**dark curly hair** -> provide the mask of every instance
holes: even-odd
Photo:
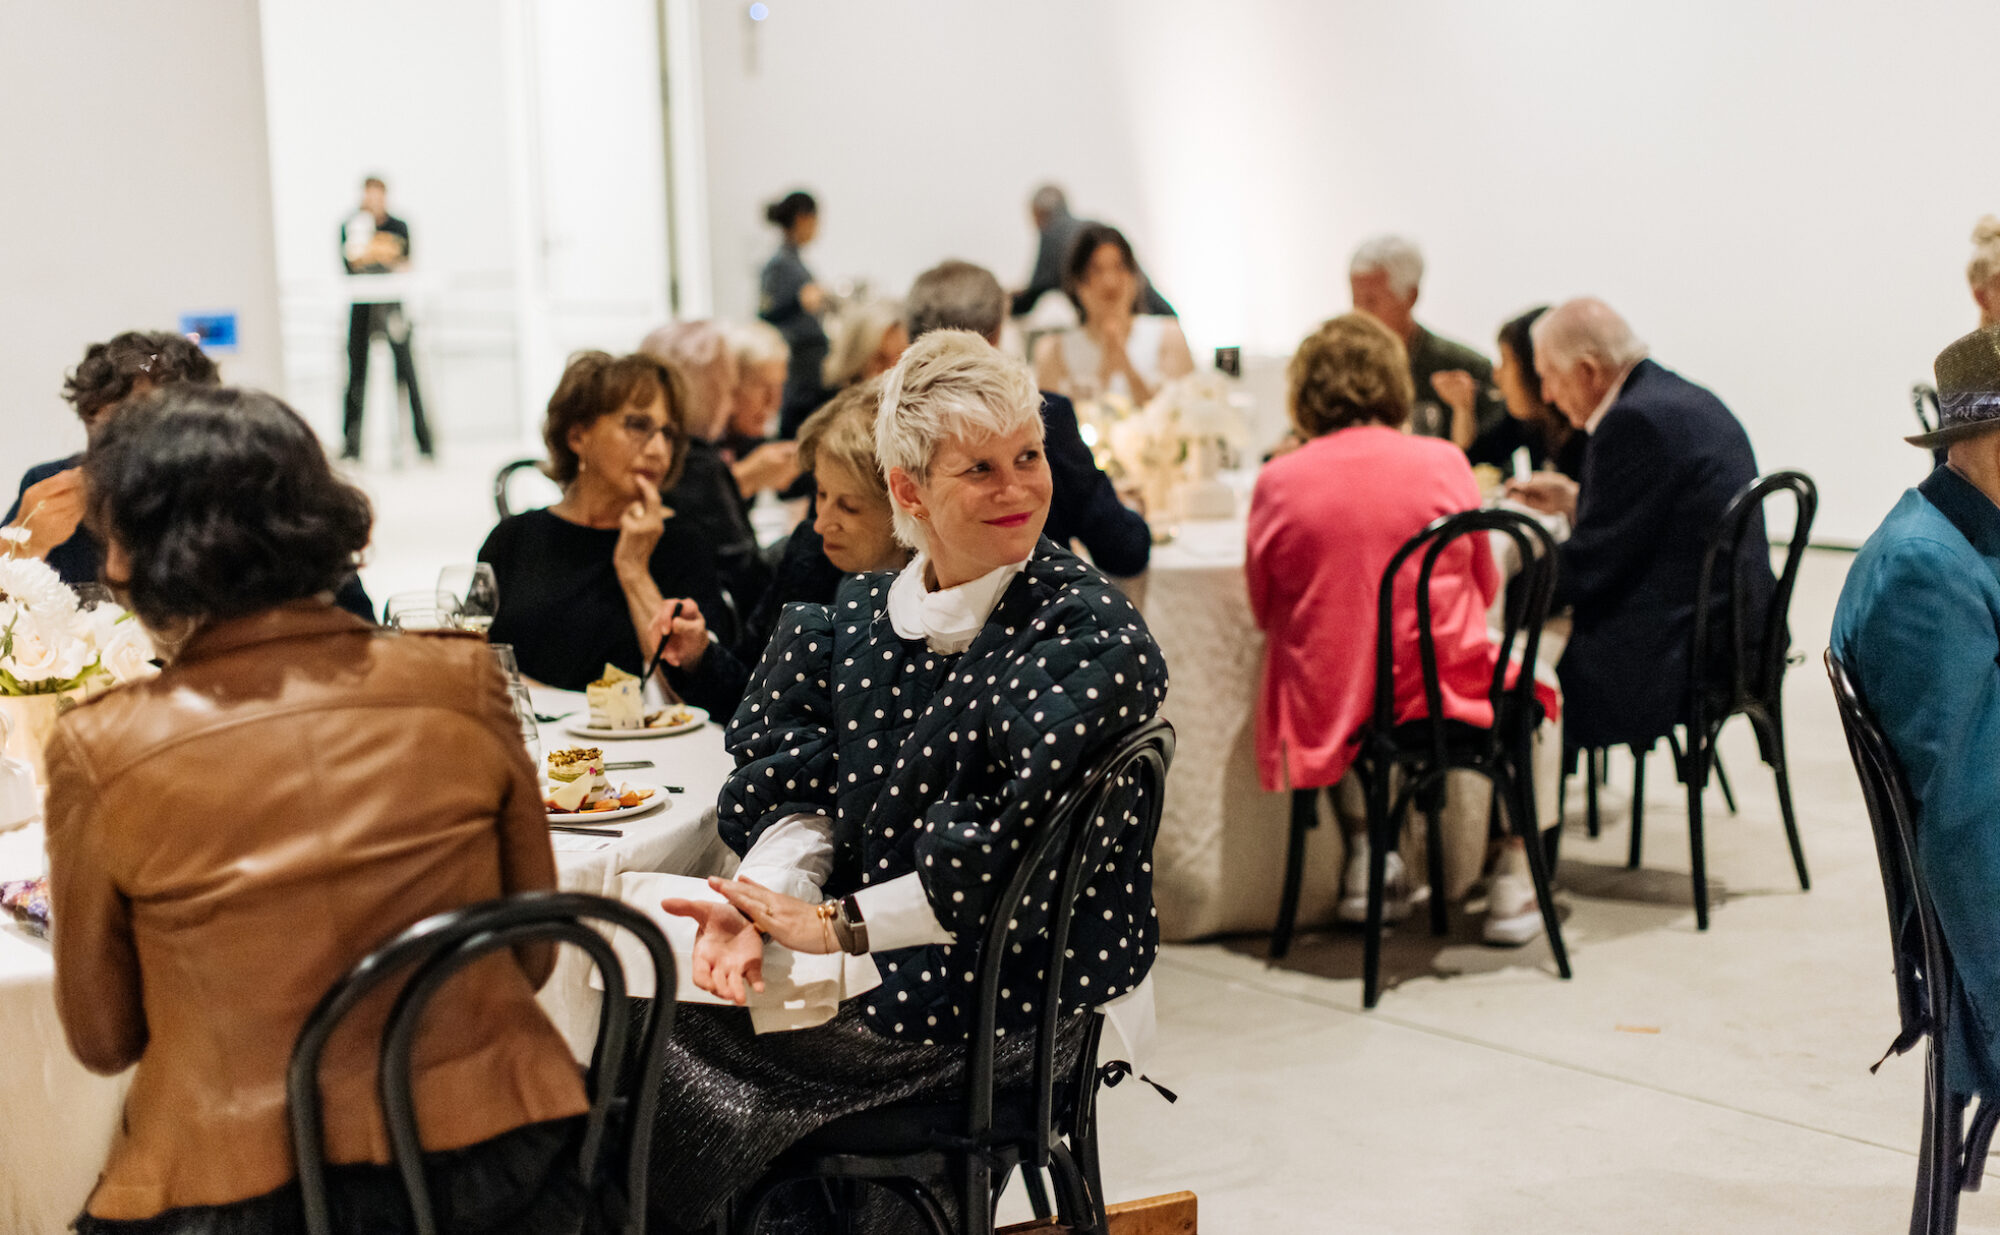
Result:
[[[122,402],[140,388],[158,388],[180,383],[214,386],[220,381],[216,366],[198,345],[184,336],[170,332],[121,332],[107,341],[89,345],[81,362],[65,377],[63,395],[87,426],[105,409]]]
[[[666,405],[672,461],[660,488],[668,491],[679,481],[686,459],[691,427],[687,423],[688,399],[684,380],[675,368],[643,352],[615,358],[606,352],[593,350],[572,354],[547,406],[543,435],[549,458],[543,470],[558,483],[566,486],[577,478],[580,460],[567,440],[572,430],[585,427],[634,403],[647,402],[652,391],[659,391]]]
[[[248,389],[178,385],[144,395],[106,422],[85,458],[86,525],[102,540],[121,549],[131,565],[127,579],[106,581],[124,592],[130,608],[155,630],[239,617],[336,589],[353,570],[369,539],[373,513],[364,493],[336,477],[314,432],[295,411],[270,394]]]
[[[766,221],[789,233],[800,218],[818,213],[816,201],[812,195],[802,190],[795,190],[776,202],[769,204],[765,210]]]
[[[1119,252],[1124,264],[1135,280],[1135,306],[1143,291],[1143,277],[1129,240],[1116,228],[1103,223],[1089,223],[1078,231],[1065,257],[1062,287],[1081,318],[1086,315],[1078,290],[1085,278],[1094,255],[1104,245],[1113,245]]]
[[[1415,391],[1403,342],[1371,315],[1352,312],[1326,321],[1302,342],[1287,368],[1290,415],[1301,436],[1310,439],[1356,425],[1378,424],[1394,428],[1404,425],[1411,412]]]

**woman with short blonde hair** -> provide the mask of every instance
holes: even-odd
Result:
[[[883,981],[818,1028],[756,1037],[742,1011],[685,1004],[675,1022],[656,1136],[658,1223],[672,1230],[704,1230],[729,1197],[801,1136],[840,1116],[901,1100],[944,1100],[958,1091],[976,1002],[967,997],[980,934],[1042,810],[1108,744],[1157,713],[1166,686],[1165,662],[1136,610],[1100,573],[1041,536],[1051,492],[1035,388],[1024,367],[966,331],[933,331],[913,345],[886,379],[875,421],[876,448],[903,538],[921,549],[902,571],[848,575],[830,605],[789,605],[726,740],[738,764],[716,807],[721,838],[743,857],[736,879],[711,881],[727,902],[666,901],[664,907],[700,924],[690,970],[694,983],[739,1005],[762,986],[763,935],[798,952],[868,952],[878,959]],[[1130,834],[1084,877],[1089,913],[1078,916],[1055,1048],[1066,1067],[1082,1048],[1083,1010],[1139,988],[1156,950],[1149,849]],[[999,1084],[1019,1087],[1029,1075],[1039,992],[1031,951],[1017,957],[1000,1012]],[[1015,927],[1024,941],[1050,928],[1054,907],[1046,900],[1024,904]],[[1099,826],[1112,826],[1135,806],[1124,794]]]
[[[1356,425],[1372,424],[1398,429],[1408,421],[1415,397],[1404,344],[1374,317],[1355,311],[1327,321],[1301,343],[1287,369],[1289,414],[1300,435],[1308,440]]]
[[[823,370],[824,385],[830,390],[838,390],[886,373],[895,363],[910,342],[902,304],[892,300],[875,299],[848,305],[832,321],[830,346]]]

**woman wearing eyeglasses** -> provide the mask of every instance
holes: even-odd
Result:
[[[652,629],[679,606],[688,625],[697,613],[711,627],[728,621],[708,545],[665,506],[660,493],[678,478],[686,459],[689,437],[687,393],[679,373],[652,357],[589,351],[572,357],[548,405],[543,432],[549,456],[544,468],[565,490],[557,505],[505,518],[492,530],[477,556],[494,567],[501,601],[489,637],[514,647],[523,675],[552,686],[579,691],[601,676],[607,662],[636,675],[644,672],[659,641]],[[720,718],[732,713],[743,692],[748,672],[722,645],[705,639],[673,641],[664,660],[669,685],[689,702]]]

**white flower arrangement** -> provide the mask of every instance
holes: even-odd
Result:
[[[1187,461],[1193,445],[1214,442],[1226,452],[1239,453],[1247,446],[1248,430],[1244,418],[1236,408],[1230,381],[1219,373],[1202,371],[1167,382],[1136,416],[1124,418],[1110,427],[1112,454],[1130,474],[1141,475]]]
[[[31,558],[0,558],[0,696],[88,693],[152,675],[155,650],[142,625],[129,612],[107,601],[84,611],[75,594],[45,562]]]

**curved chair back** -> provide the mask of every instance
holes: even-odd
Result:
[[[1088,875],[1098,867],[1092,852],[1107,853],[1122,843],[1150,851],[1161,816],[1166,775],[1176,746],[1172,725],[1156,718],[1116,739],[1060,794],[1047,819],[1028,842],[990,917],[977,970],[978,1003],[971,1040],[966,1136],[973,1145],[988,1145],[994,1131],[996,1029],[1003,968],[1017,945],[1042,965],[1041,1016],[1034,1057],[1036,1165],[1042,1165],[1056,1140],[1055,1049],[1061,1020],[1060,999],[1075,910]],[[1038,874],[1045,879],[1053,863],[1058,887],[1047,892],[1053,915],[1047,935],[1032,938],[1012,925]],[[1115,814],[1111,808],[1122,800],[1130,802],[1129,812]]]
[[[591,1100],[580,1157],[580,1177],[589,1188],[598,1178],[609,1142],[625,1140],[626,1232],[641,1235],[645,1223],[647,1170],[654,1111],[674,1004],[670,997],[656,998],[631,1050],[633,1011],[623,970],[601,926],[630,930],[646,948],[653,965],[656,991],[671,992],[675,985],[674,959],[663,935],[643,914],[614,900],[580,893],[534,892],[481,903],[426,917],[368,955],[332,986],[308,1018],[293,1049],[287,1076],[287,1096],[296,1164],[309,1235],[332,1235],[326,1191],[319,1066],[326,1045],[342,1019],[369,995],[408,971],[385,1026],[378,1061],[378,1092],[396,1167],[408,1196],[417,1235],[436,1235],[410,1083],[414,1042],[424,1010],[439,988],[467,965],[494,952],[544,940],[572,944],[587,952],[602,975],[604,990],[597,1037],[586,1081]]]
[[[526,509],[526,504],[516,501],[512,495],[518,478],[523,473],[529,473],[540,481],[540,487],[553,490],[559,495],[560,491],[541,469],[543,461],[533,458],[521,458],[506,463],[497,471],[493,483],[493,499],[499,519],[507,519],[519,509]]]
[[[1535,724],[1535,667],[1541,635],[1554,595],[1558,562],[1552,537],[1539,523],[1519,513],[1500,509],[1480,509],[1444,516],[1431,523],[1402,546],[1384,569],[1378,588],[1373,735],[1384,740],[1396,726],[1394,670],[1396,649],[1393,607],[1396,580],[1407,562],[1421,551],[1416,583],[1418,651],[1436,769],[1447,765],[1447,732],[1432,615],[1431,583],[1437,563],[1448,548],[1461,537],[1498,532],[1512,539],[1522,567],[1503,607],[1503,628],[1490,689],[1496,737],[1509,744],[1531,734]],[[1506,680],[1518,644],[1520,670],[1511,689]]]
[[[1760,477],[1741,490],[1724,509],[1706,549],[1697,587],[1691,665],[1691,696],[1696,722],[1716,722],[1749,701],[1769,705],[1781,688],[1789,654],[1788,610],[1816,512],[1818,492],[1812,479],[1802,472],[1787,469]],[[1787,552],[1760,629],[1749,609],[1753,599],[1742,585],[1743,553],[1750,531],[1765,527],[1761,516],[1767,499],[1781,492],[1793,497],[1796,515]],[[1718,632],[1726,641],[1722,648],[1728,670],[1719,682],[1709,677],[1714,645]],[[1715,630],[1718,590],[1726,605],[1720,631]],[[1712,702],[1721,702],[1729,710],[1708,716]]]

